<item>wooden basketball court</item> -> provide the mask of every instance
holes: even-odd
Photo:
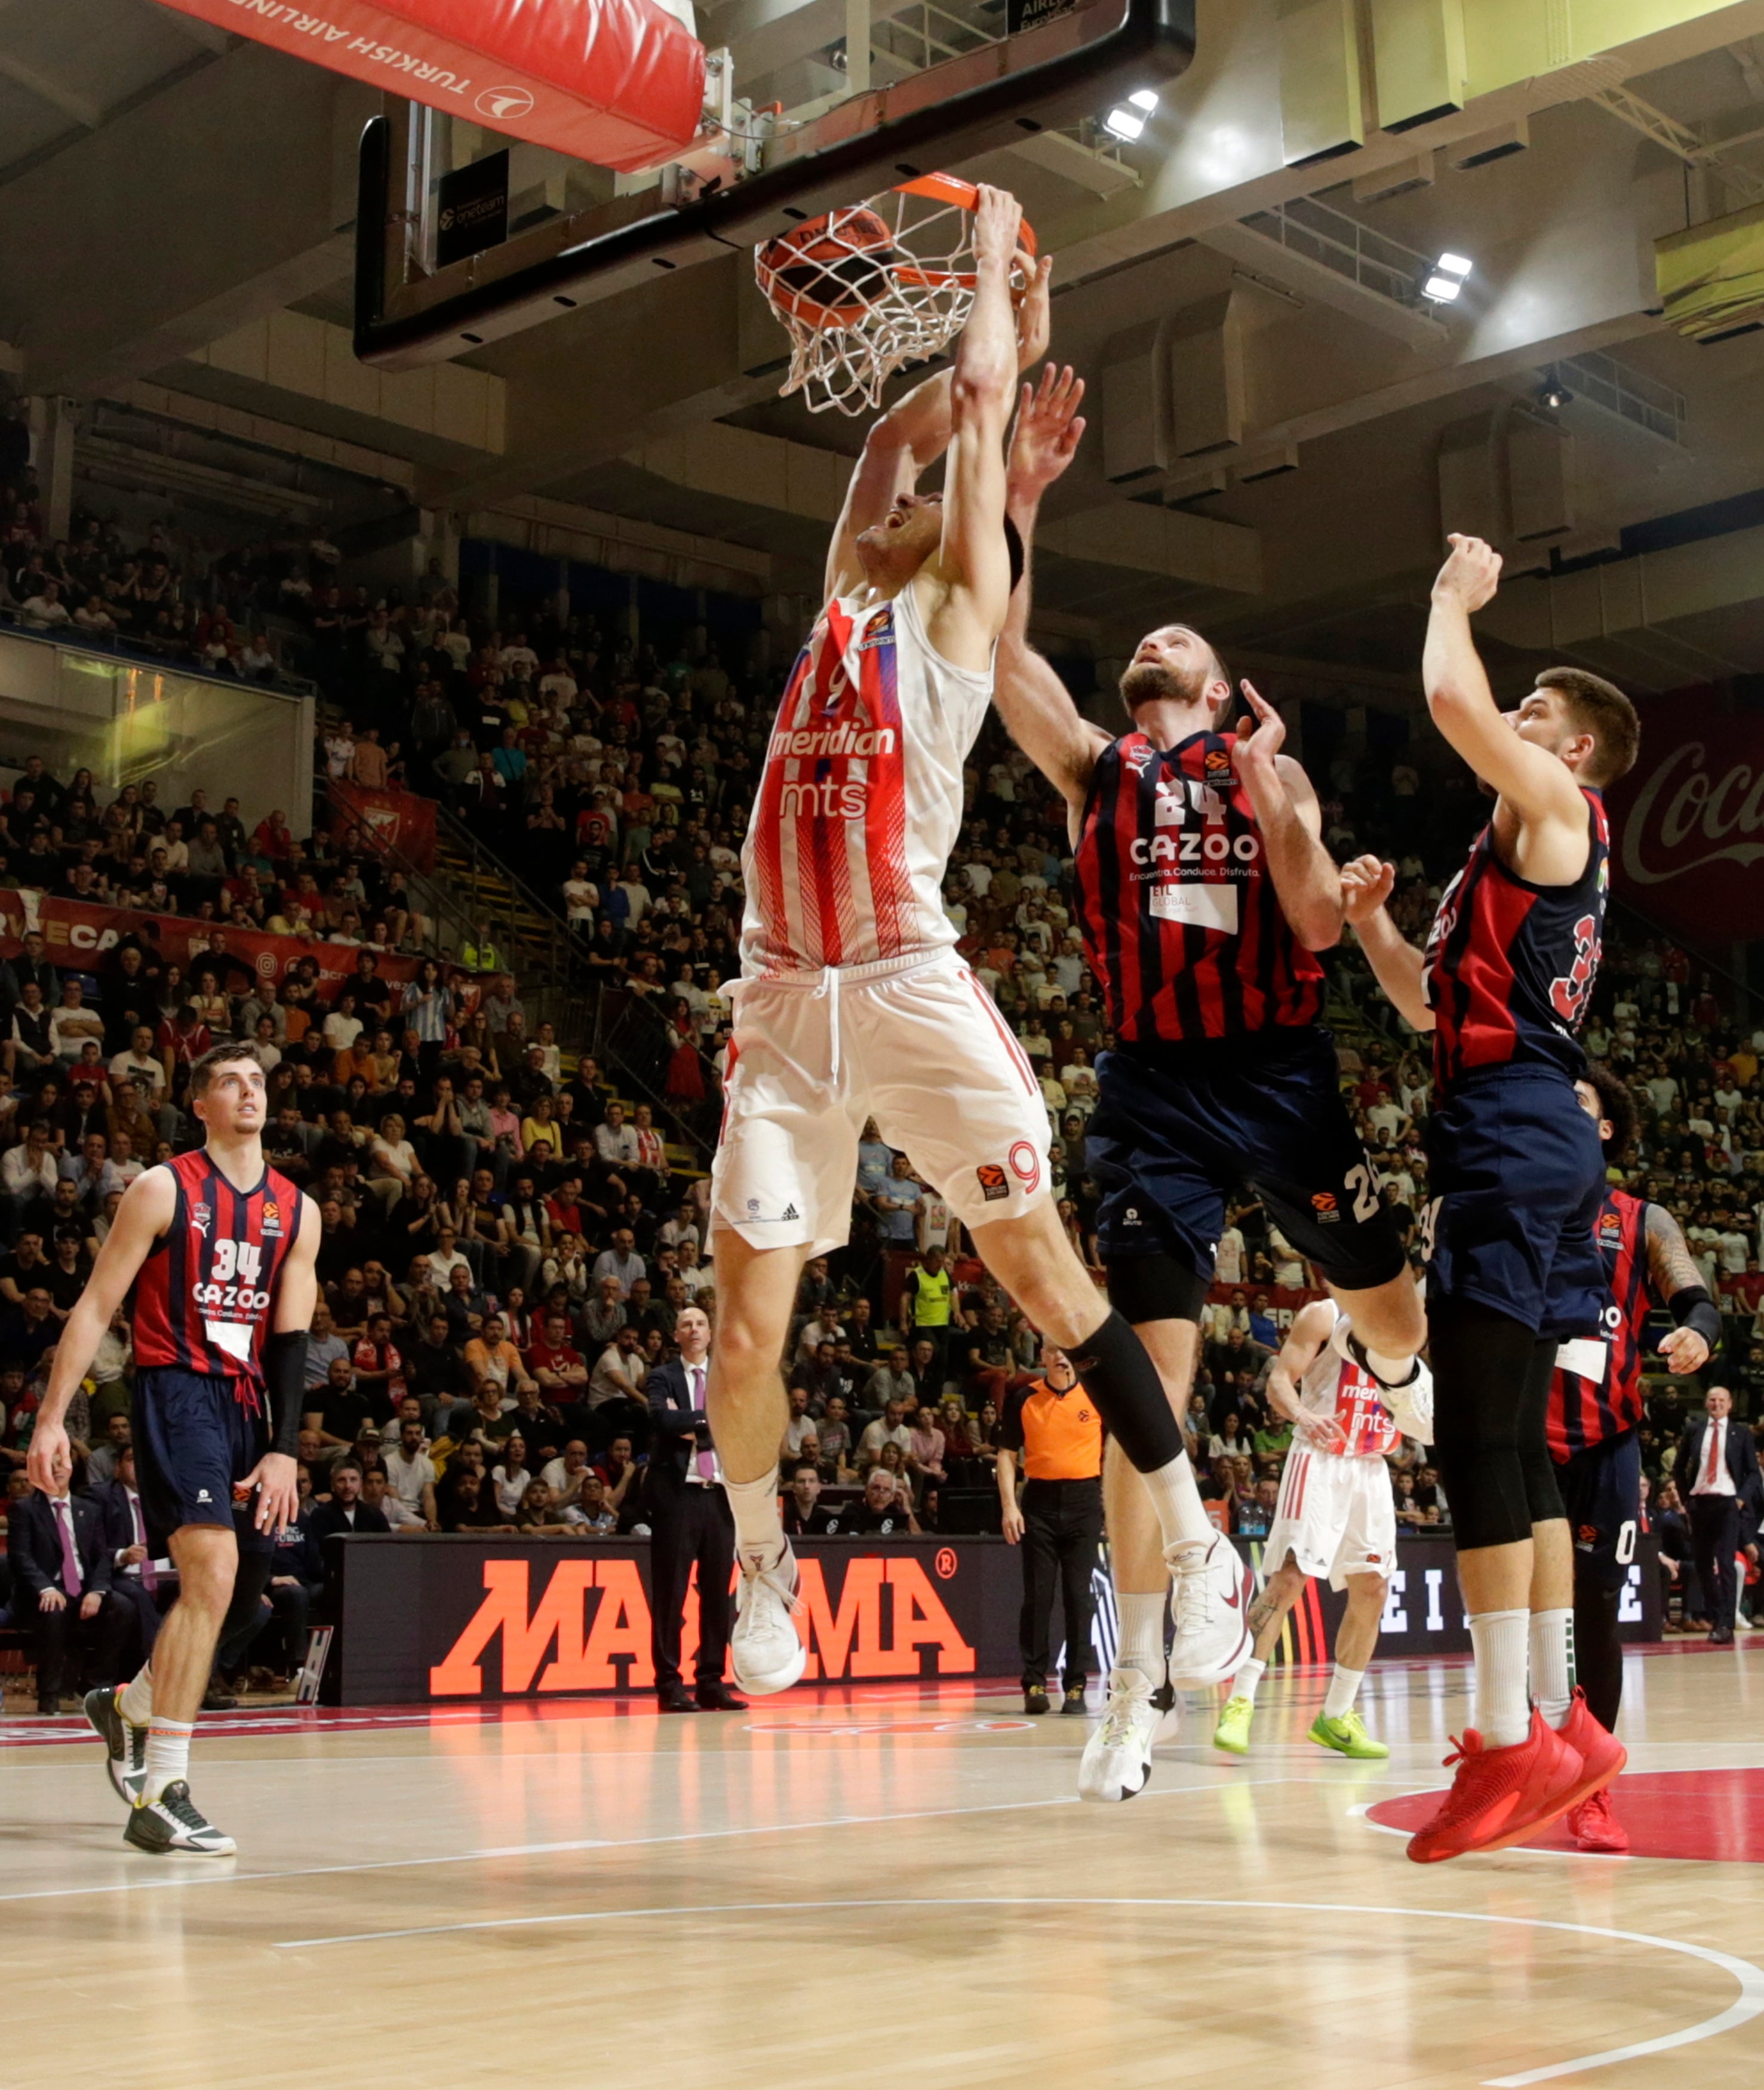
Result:
[[[661,1718],[640,1701],[374,1714],[252,1710],[204,1722],[192,1785],[201,1805],[240,1841],[236,1861],[155,1860],[127,1850],[97,1745],[70,1721],[8,1723],[0,1946],[13,1995],[2,2074],[9,2087],[123,2077],[140,2090],[497,2085],[527,2079],[794,2090],[897,2083],[979,2090],[1046,2069],[1074,2082],[1431,2090],[1563,2080],[1751,2088],[1764,2062],[1764,1658],[1689,1644],[1630,1658],[1624,1723],[1633,1762],[1617,1804],[1641,1855],[1613,1860],[1533,1848],[1426,1869],[1407,1863],[1400,1839],[1402,1796],[1439,1785],[1447,1733],[1464,1723],[1468,1669],[1446,1662],[1386,1666],[1369,1679],[1368,1723],[1393,1744],[1389,1764],[1349,1764],[1305,1743],[1327,1672],[1278,1675],[1263,1688],[1253,1756],[1232,1762],[1207,1748],[1211,1708],[1196,1705],[1139,1800],[1109,1809],[1075,1801],[1079,1722],[1024,1719],[1004,1686],[798,1692],[738,1715]]]

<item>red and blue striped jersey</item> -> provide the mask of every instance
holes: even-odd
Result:
[[[260,1392],[264,1383],[261,1357],[280,1268],[298,1233],[302,1217],[301,1193],[290,1180],[269,1168],[254,1190],[240,1192],[216,1168],[204,1148],[177,1156],[168,1163],[176,1185],[177,1204],[170,1228],[157,1241],[136,1279],[132,1303],[133,1342],[136,1365],[150,1368],[179,1367],[199,1374],[230,1377]]]
[[[1577,1078],[1585,1065],[1578,1037],[1588,1011],[1600,960],[1609,879],[1609,827],[1601,795],[1583,786],[1590,832],[1585,870],[1571,886],[1538,886],[1522,879],[1501,862],[1490,824],[1476,837],[1465,865],[1443,897],[1426,945],[1424,988],[1435,1021],[1435,1080],[1443,1088],[1481,1068],[1515,1064],[1549,1064]]]
[[[1102,986],[1109,1021],[1124,1043],[1228,1038],[1315,1023],[1322,1015],[1324,971],[1314,955],[1298,943],[1279,903],[1254,810],[1234,769],[1235,740],[1204,729],[1161,751],[1141,732],[1119,738],[1099,753],[1081,823],[1075,857],[1078,914],[1090,965]]]
[[[1638,1426],[1643,1410],[1642,1367],[1645,1326],[1650,1304],[1646,1232],[1646,1202],[1619,1189],[1607,1193],[1594,1232],[1607,1275],[1608,1292],[1599,1336],[1564,1343],[1560,1348],[1549,1395],[1546,1430],[1551,1455],[1560,1464],[1575,1453]]]

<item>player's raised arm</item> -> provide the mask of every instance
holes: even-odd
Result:
[[[943,455],[949,443],[953,424],[951,400],[954,371],[946,369],[927,378],[904,395],[871,424],[829,547],[825,577],[825,599],[850,592],[863,583],[863,572],[854,547],[861,532],[881,523],[900,495],[913,491],[923,474]],[[1048,277],[1052,262],[1044,260],[1016,319],[1018,367],[1026,368],[1045,353],[1048,328]]]
[[[99,1344],[157,1240],[170,1223],[176,1209],[177,1191],[170,1169],[156,1166],[142,1173],[127,1189],[85,1286],[63,1327],[54,1353],[48,1389],[34,1427],[28,1451],[28,1473],[33,1485],[51,1494],[60,1494],[71,1475],[71,1452],[62,1420],[97,1352]]]
[[[1584,802],[1573,773],[1551,751],[1523,741],[1497,706],[1472,636],[1469,617],[1493,599],[1499,583],[1501,557],[1482,540],[1451,534],[1452,551],[1435,581],[1423,657],[1423,682],[1431,717],[1445,738],[1486,784],[1519,815],[1522,827],[1559,821],[1578,843],[1584,843],[1586,820]]]
[[[1021,206],[1008,191],[982,185],[975,212],[975,288],[968,319],[958,341],[950,392],[951,432],[945,474],[940,545],[926,574],[936,590],[927,609],[927,630],[934,647],[954,664],[979,672],[988,670],[1009,604],[1010,565],[1005,533],[1005,478],[1003,441],[1015,398],[1018,346],[1009,282],[1022,216]]]
[[[1395,884],[1395,867],[1369,854],[1342,867],[1340,875],[1345,920],[1354,928],[1381,989],[1400,1015],[1418,1032],[1431,1032],[1435,1018],[1426,1000],[1424,953],[1407,941],[1390,917],[1386,905]]]
[[[1012,596],[997,650],[994,701],[1012,738],[1063,796],[1074,815],[1082,811],[1099,750],[1109,743],[1106,733],[1082,718],[1069,693],[1045,659],[1030,646],[1028,637],[1032,570],[1031,544],[1041,500],[1047,487],[1063,475],[1075,455],[1086,424],[1078,412],[1086,387],[1069,368],[1059,372],[1050,363],[1037,384],[1024,385],[1006,466],[1006,512],[1022,543],[1025,569]]]
[[[1344,919],[1340,873],[1323,844],[1321,811],[1315,791],[1300,764],[1281,753],[1286,727],[1280,714],[1246,680],[1239,686],[1258,724],[1251,734],[1237,736],[1236,767],[1254,810],[1271,878],[1286,918],[1301,944],[1313,952],[1330,948],[1340,940]]]

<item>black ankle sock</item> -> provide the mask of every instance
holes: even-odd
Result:
[[[1099,1327],[1069,1355],[1076,1373],[1132,1464],[1140,1472],[1155,1472],[1182,1455],[1185,1447],[1156,1368],[1132,1327],[1118,1311],[1111,1311]]]

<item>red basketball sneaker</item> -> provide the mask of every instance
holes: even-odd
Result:
[[[1598,1788],[1589,1799],[1568,1812],[1566,1826],[1582,1851],[1609,1854],[1626,1854],[1630,1847],[1628,1835],[1613,1813],[1609,1786]]]
[[[1570,1811],[1578,1809],[1617,1777],[1626,1764],[1627,1753],[1623,1745],[1591,1714],[1583,1691],[1577,1685],[1573,1691],[1569,1718],[1560,1731],[1563,1739],[1582,1759],[1582,1772],[1579,1784],[1568,1804]]]
[[[1522,1839],[1557,1817],[1577,1799],[1582,1778],[1581,1759],[1561,1734],[1550,1729],[1534,1708],[1527,1740],[1510,1748],[1486,1749],[1479,1732],[1468,1728],[1447,1765],[1457,1765],[1456,1777],[1438,1813],[1409,1840],[1406,1853],[1416,1863],[1436,1863],[1473,1851],[1499,1850]]]

